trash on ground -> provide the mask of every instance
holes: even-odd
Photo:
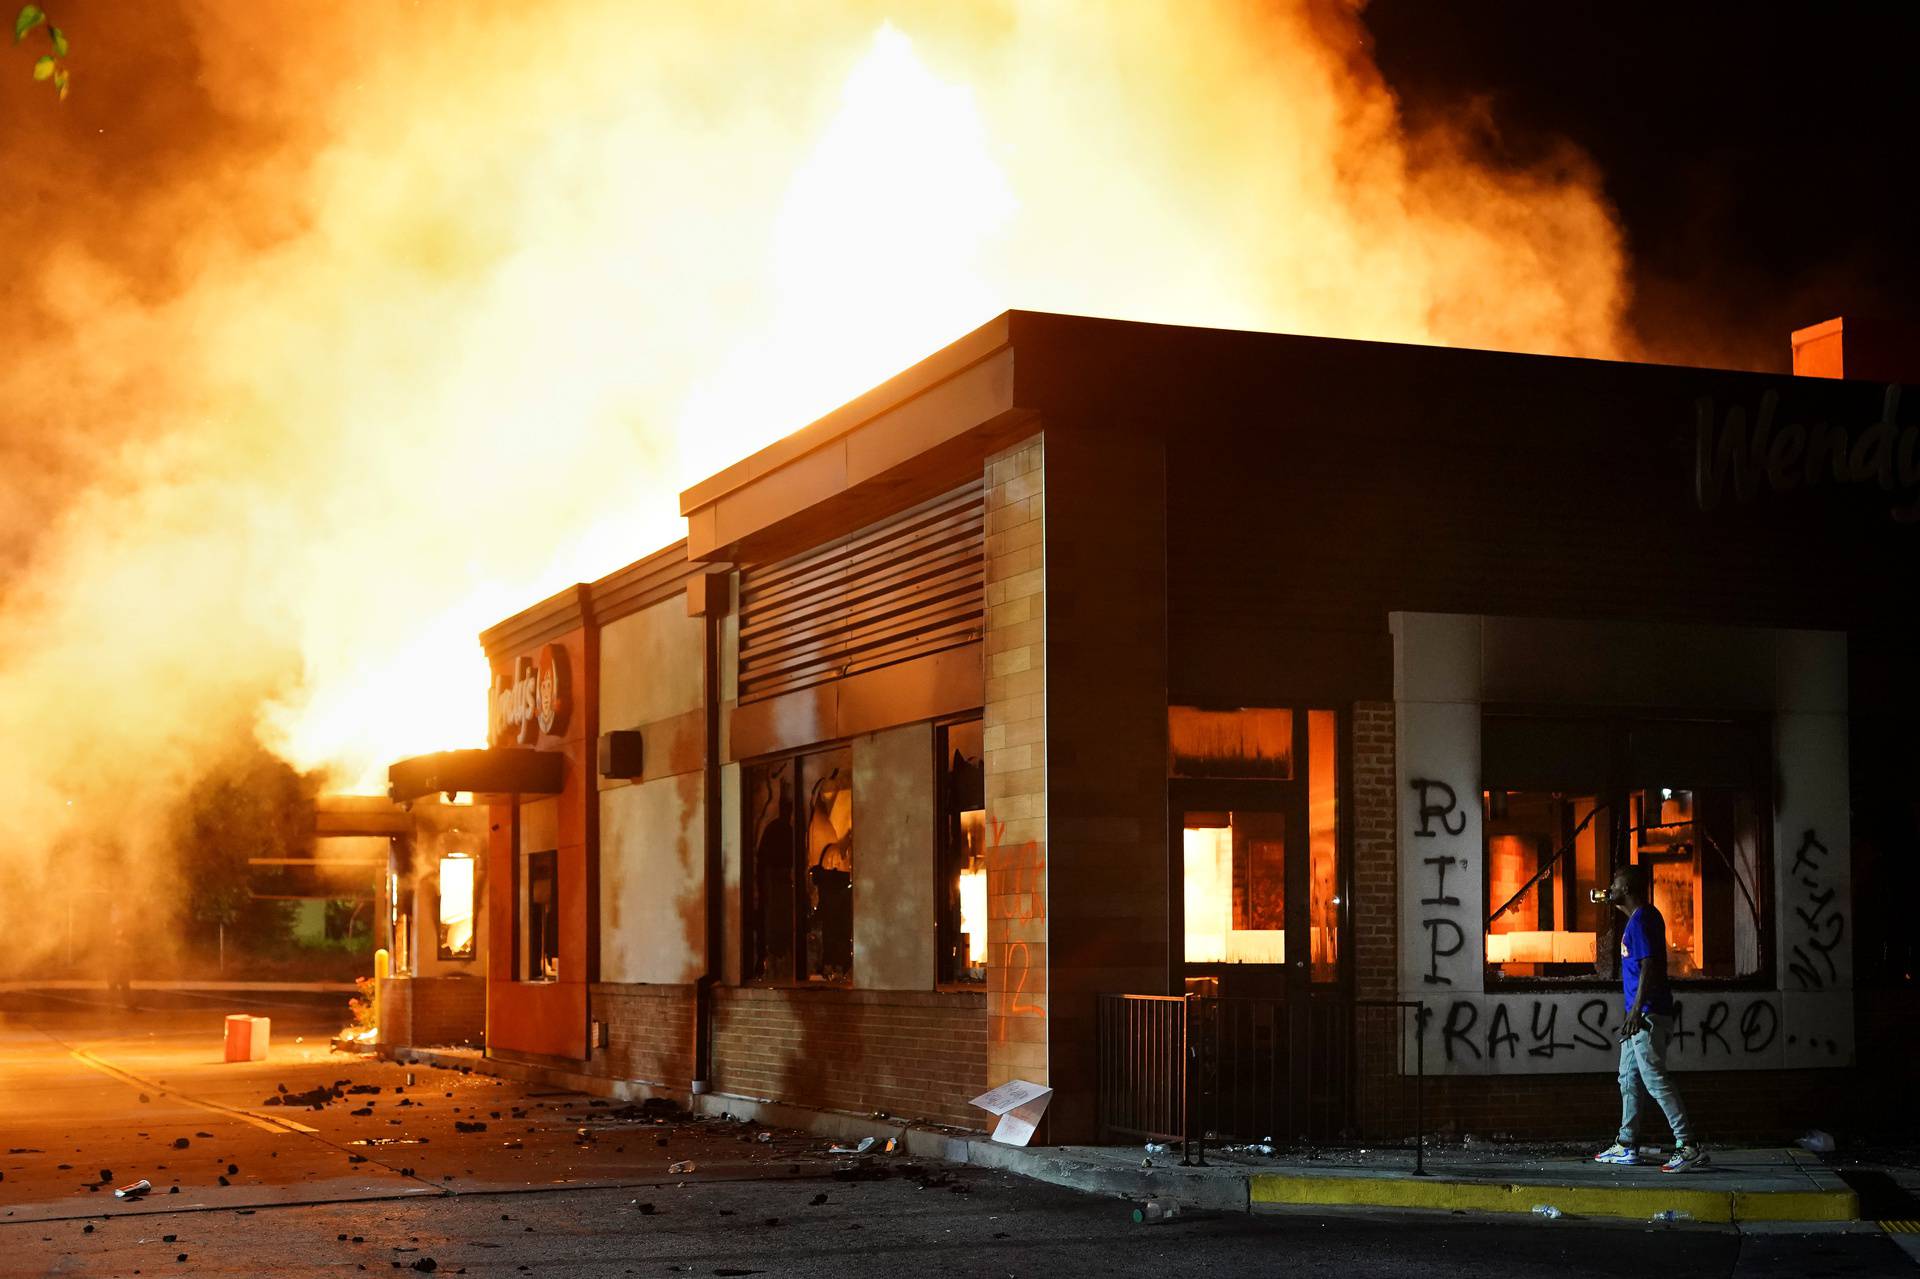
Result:
[[[1556,1220],[1561,1218],[1566,1214],[1556,1206],[1548,1204],[1534,1204],[1531,1209],[1532,1213],[1551,1220]]]
[[[1151,1199],[1135,1207],[1132,1212],[1132,1220],[1136,1223],[1146,1223],[1164,1220],[1178,1215],[1180,1208],[1174,1201],[1162,1199]]]
[[[1809,1152],[1824,1154],[1833,1152],[1836,1147],[1835,1139],[1825,1130],[1813,1129],[1797,1140],[1797,1144]]]
[[[837,1144],[830,1145],[827,1154],[857,1154],[867,1152],[874,1146],[876,1139],[870,1135],[852,1146],[845,1146]]]
[[[1670,1223],[1680,1221],[1689,1221],[1693,1220],[1692,1214],[1684,1210],[1668,1209],[1655,1214],[1650,1218],[1650,1222],[1663,1223]]]
[[[690,1160],[674,1162],[668,1167],[668,1172],[675,1175],[691,1173],[698,1171],[697,1162]]]
[[[152,1190],[151,1182],[145,1178],[128,1185],[116,1188],[113,1192],[116,1198],[125,1199],[134,1199],[143,1196]]]
[[[974,1098],[969,1104],[1000,1117],[991,1137],[994,1141],[1023,1147],[1028,1144],[1053,1094],[1052,1088],[1016,1078]]]

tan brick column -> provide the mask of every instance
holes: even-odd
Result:
[[[987,1074],[989,1086],[1014,1078],[1049,1083],[1046,847],[1047,811],[1045,747],[1044,470],[1042,437],[1036,436],[989,459],[986,466],[985,687],[983,722],[988,840]]]

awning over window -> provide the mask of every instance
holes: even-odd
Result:
[[[519,748],[497,748],[448,751],[413,757],[389,766],[389,797],[402,803],[440,792],[470,792],[476,794],[559,794],[562,789],[563,756],[558,752]]]

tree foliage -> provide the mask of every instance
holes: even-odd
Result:
[[[47,13],[39,5],[28,3],[18,12],[14,25],[14,42],[17,46],[35,29],[44,27],[51,51],[35,59],[31,73],[34,80],[51,82],[60,101],[66,100],[70,85],[70,71],[65,62],[69,51],[69,39],[61,28],[53,24]]]
[[[171,842],[180,874],[183,914],[202,926],[221,926],[240,941],[270,941],[286,930],[288,911],[285,902],[257,900],[252,895],[252,885],[258,876],[249,859],[310,856],[313,836],[313,790],[310,782],[282,761],[255,747],[205,772],[177,806],[171,825]]]

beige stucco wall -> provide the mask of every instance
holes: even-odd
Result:
[[[601,880],[600,885],[600,976],[606,982],[689,983],[700,977],[704,964],[704,801],[702,773],[695,772],[607,790],[600,793]]]
[[[684,599],[679,596],[609,623],[601,631],[600,725],[602,732],[634,728],[698,709],[701,704],[703,677],[701,659],[705,619],[687,615]]]
[[[860,988],[890,990],[930,990],[936,982],[934,877],[935,787],[932,725],[922,722],[858,738],[853,742],[855,831],[853,983]]]

